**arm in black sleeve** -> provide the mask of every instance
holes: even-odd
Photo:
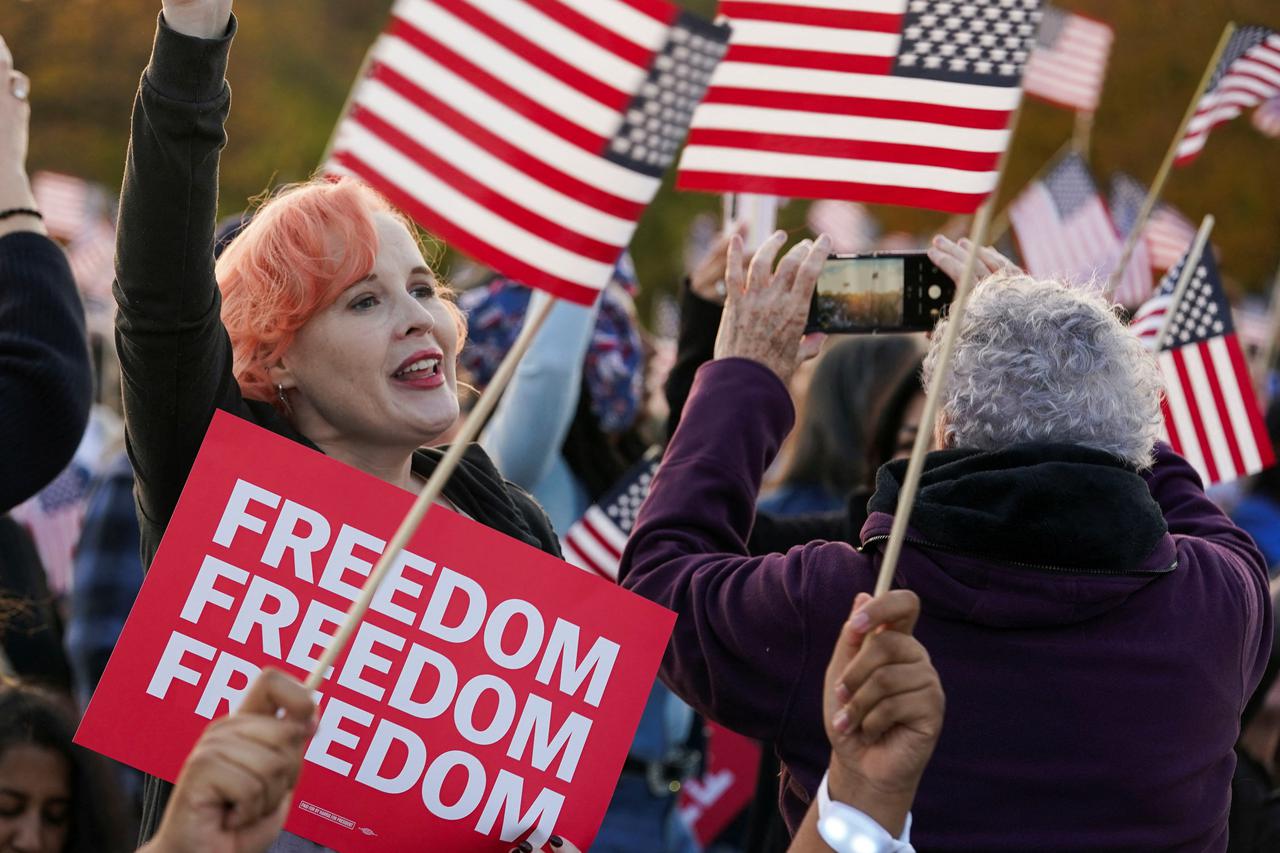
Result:
[[[669,410],[667,429],[668,438],[675,434],[698,367],[714,358],[714,349],[723,310],[722,306],[703,299],[694,294],[687,277],[681,285],[680,308],[680,324],[677,342],[677,355],[665,385],[665,389]]]
[[[230,92],[224,76],[235,19],[221,39],[202,39],[181,35],[168,27],[161,16],[151,56],[135,101],[122,191],[117,242],[117,342],[122,371],[128,449],[137,480],[139,506],[146,519],[163,526],[169,519],[216,407],[236,412],[244,405],[232,373],[230,343],[220,318],[220,297],[215,278],[212,250],[217,206],[218,157],[225,142],[224,123],[229,110]]]
[[[53,479],[70,461],[84,433],[92,399],[92,373],[88,354],[83,311],[65,255],[54,242],[35,232],[15,232],[0,239],[0,513],[19,504]]]

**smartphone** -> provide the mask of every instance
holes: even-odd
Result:
[[[813,298],[806,330],[837,334],[931,330],[954,297],[955,283],[931,262],[924,252],[888,252],[857,255],[834,254],[829,256],[820,274]]]

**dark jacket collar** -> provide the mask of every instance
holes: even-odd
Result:
[[[1001,562],[1098,572],[1131,572],[1142,570],[1168,531],[1162,513],[1142,477],[1120,459],[1106,452],[1076,445],[1030,443],[996,451],[950,450],[928,454],[910,524],[912,538],[934,546]],[[870,517],[863,530],[863,542],[887,535],[908,461],[898,460],[884,465],[878,472],[876,490],[869,503]]]

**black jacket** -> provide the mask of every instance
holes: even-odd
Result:
[[[19,232],[0,238],[0,513],[29,498],[50,481],[69,463],[83,435],[92,401],[92,374],[88,354],[83,311],[65,255],[53,241],[37,233]]]
[[[224,73],[236,21],[221,39],[205,40],[183,36],[169,29],[162,18],[135,103],[120,206],[115,294],[119,306],[116,331],[123,381],[127,446],[136,476],[143,566],[150,566],[214,411],[220,408],[313,449],[319,449],[266,403],[244,399],[232,372],[232,347],[220,317],[220,296],[214,275],[213,244],[217,206],[217,168],[231,95]],[[472,446],[444,489],[444,496],[463,512],[486,526],[559,557],[559,542],[545,513],[527,492],[504,480],[479,446]],[[149,778],[144,795],[143,839],[155,833],[170,786]],[[444,454],[437,448],[416,453],[413,471],[428,476]]]

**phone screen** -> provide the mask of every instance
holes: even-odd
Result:
[[[817,282],[813,318],[817,326],[825,329],[896,328],[904,325],[905,258],[900,257],[861,257],[857,258],[832,258],[824,266]]]

